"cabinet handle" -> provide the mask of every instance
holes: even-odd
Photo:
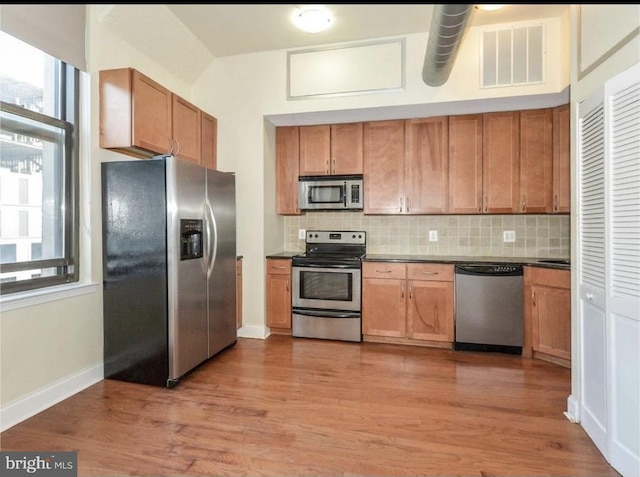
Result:
[[[477,198],[478,208],[478,212],[482,212],[482,196],[480,195],[479,194]]]
[[[553,204],[553,210],[557,212],[558,210],[558,199],[557,195],[554,195]]]
[[[405,296],[405,287],[404,282],[401,286],[401,298],[404,298]]]
[[[484,201],[484,211],[487,212],[488,210],[488,196],[485,196]]]
[[[587,292],[586,297],[589,301],[592,301],[593,299],[593,295],[592,293],[588,293]]]
[[[536,306],[536,298],[535,291],[532,291],[532,302],[533,306]]]
[[[271,268],[278,269],[285,269],[285,266],[274,266]]]
[[[525,211],[526,209],[526,196],[523,196],[522,199],[522,211]]]
[[[286,283],[286,291],[289,292],[290,290],[289,284],[289,280],[287,280]]]
[[[400,207],[399,212],[402,212],[403,210],[403,199],[404,198],[400,197]]]
[[[329,165],[330,163],[328,159],[326,162],[326,173],[329,174],[330,172],[330,165]]]
[[[406,212],[409,212],[409,197],[407,197],[406,200]]]
[[[376,268],[375,272],[378,273],[390,273],[393,271],[389,270],[377,270]]]
[[[412,290],[413,292],[413,287],[411,283],[409,286],[409,299],[412,299],[412,294],[413,296]]]
[[[334,159],[332,160],[332,164],[333,172],[335,173],[336,164],[336,160]]]
[[[440,273],[438,272],[428,272],[425,271],[421,272],[422,274],[427,275],[437,275]]]

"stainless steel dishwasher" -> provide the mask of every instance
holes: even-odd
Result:
[[[454,350],[491,351],[513,354],[521,354],[523,343],[523,266],[518,264],[468,264],[470,265],[455,265],[455,327]]]

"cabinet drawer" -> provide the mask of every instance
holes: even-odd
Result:
[[[407,275],[410,280],[444,281],[453,281],[454,266],[450,264],[421,263],[419,264],[415,263],[407,265]]]
[[[540,284],[545,286],[569,289],[571,288],[571,274],[570,270],[553,269],[538,267],[532,267],[524,266],[524,276],[525,286],[530,286],[536,284]]]
[[[363,262],[362,267],[362,276],[365,278],[379,278],[400,279],[404,279],[406,276],[406,265],[403,263],[377,262]]]
[[[291,259],[267,259],[267,274],[278,274],[291,275]]]

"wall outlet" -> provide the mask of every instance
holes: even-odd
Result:
[[[503,241],[506,242],[515,242],[516,240],[516,236],[515,231],[504,231],[503,234]]]
[[[437,242],[438,240],[438,231],[436,230],[430,230],[429,233],[429,241],[432,242]]]
[[[298,232],[298,238],[304,240],[306,237],[306,230],[304,229],[299,229]]]

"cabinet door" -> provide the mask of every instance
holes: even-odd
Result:
[[[571,204],[570,185],[571,181],[570,172],[570,109],[568,104],[557,107],[553,109],[553,213],[569,213],[571,210]]]
[[[392,279],[362,278],[362,331],[364,335],[371,335],[391,337],[405,337],[406,329],[406,283],[404,279]]]
[[[364,124],[364,185],[365,191],[364,214],[401,214],[404,210],[404,120],[395,120],[387,121],[368,122]]]
[[[201,122],[200,109],[177,95],[172,94],[173,102],[173,130],[174,154],[181,159],[201,165]]]
[[[330,158],[331,134],[329,125],[321,125],[317,126],[299,126],[299,167],[301,176],[318,175],[328,175],[331,173],[330,168]]]
[[[520,211],[526,213],[552,213],[553,205],[552,191],[553,187],[552,167],[553,159],[553,109],[545,109],[520,111],[520,186],[521,190]]]
[[[483,119],[481,114],[474,115],[461,115],[449,117],[449,154],[448,158],[449,170],[449,198],[448,209],[450,213],[459,214],[473,214],[482,212],[482,180],[483,160],[482,141]]]
[[[278,214],[287,215],[300,215],[301,213],[298,206],[299,146],[299,128],[294,126],[276,128],[276,210]]]
[[[454,297],[453,282],[409,280],[408,285],[407,328],[407,336],[414,339],[453,342],[453,313]]]
[[[532,299],[532,346],[535,351],[543,352],[549,355],[569,360],[571,359],[571,303],[570,290],[564,289],[535,285],[531,287]]]
[[[406,130],[405,177],[405,212],[411,214],[447,213],[448,207],[448,185],[448,117],[436,117],[435,118],[408,120],[405,126]]]
[[[287,329],[291,329],[291,320],[292,308],[291,303],[292,299],[291,294],[291,276],[284,274],[268,274],[266,291],[267,295],[267,326],[276,328]]]
[[[172,93],[161,85],[135,70],[131,70],[132,74],[132,115],[133,119],[132,128],[132,144],[156,154],[168,153],[172,148]]]
[[[363,123],[331,124],[331,170],[333,175],[346,174],[363,174]]]
[[[483,115],[483,194],[484,198],[483,213],[513,213],[518,211],[520,192],[519,144],[520,136],[520,124],[518,111],[507,112],[487,113]]]
[[[201,163],[203,166],[213,170],[217,169],[217,119],[214,117],[202,111],[201,116]]]

